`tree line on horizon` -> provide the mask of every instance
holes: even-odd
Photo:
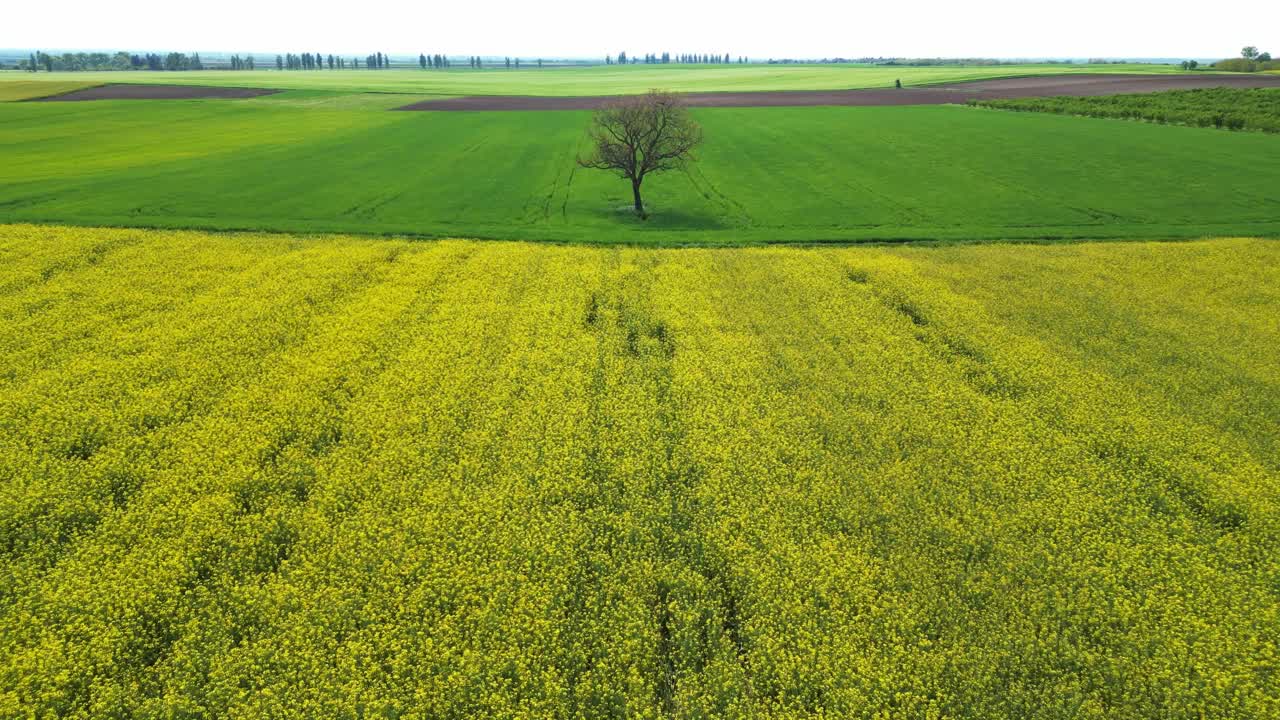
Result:
[[[18,69],[31,72],[119,70],[180,71],[205,69],[205,64],[198,53],[187,54],[178,52],[133,54],[127,52],[105,53],[100,52],[90,53],[64,53],[57,55],[36,51],[30,53],[27,59],[18,62]]]
[[[35,51],[16,64],[17,69],[28,72],[133,70],[172,71],[219,69],[252,71],[260,67],[254,55],[233,54],[223,62],[205,63],[198,53],[185,54],[180,52],[133,54],[122,51],[113,53],[95,52],[65,53],[58,55]],[[367,68],[372,69],[387,69],[392,66],[389,54],[377,52],[364,58],[346,58],[338,55],[303,52],[278,54],[275,59],[275,67],[279,70],[335,70]],[[428,56],[422,55],[423,67],[449,67],[449,59],[442,55]]]
[[[227,58],[205,63],[198,53],[187,53],[71,52],[56,54],[35,51],[16,63],[16,69],[32,72],[125,70],[172,71],[219,69],[251,71],[260,68],[254,56],[234,54]],[[388,53],[376,52],[363,58],[317,53],[284,53],[276,56],[276,70],[306,70],[391,69],[392,62]],[[606,65],[663,64],[745,64],[753,62],[744,56],[733,57],[729,54],[673,53],[665,52],[630,56],[625,51],[603,59]],[[1021,63],[1027,61],[972,58],[824,58],[820,60],[770,59],[767,64],[814,63],[862,63],[880,65],[927,66],[938,65],[996,65]],[[1274,61],[1270,54],[1250,45],[1243,49],[1240,57],[1222,60],[1212,64],[1211,69],[1240,72],[1280,70],[1280,62]],[[531,66],[544,67],[543,59],[529,60],[511,56],[487,61],[481,56],[467,56],[469,68],[502,67],[514,69]],[[420,53],[418,60],[419,69],[448,69],[454,65],[448,55]],[[1195,61],[1184,61],[1178,65],[1188,71],[1202,67]],[[1109,64],[1122,61],[1106,59],[1088,59],[1088,64]],[[1071,64],[1071,60],[1050,60],[1041,62]]]
[[[630,56],[625,51],[619,53],[615,56],[605,56],[605,65],[648,64],[669,64],[673,63],[686,64],[745,64],[749,62],[747,58],[742,56],[732,59],[730,54],[700,54],[692,53],[671,55],[668,51],[660,54],[648,53],[641,56]]]
[[[1269,52],[1261,51],[1255,46],[1246,46],[1241,51],[1241,57],[1223,60],[1213,64],[1213,69],[1232,72],[1252,72],[1280,70],[1280,61],[1273,60]]]
[[[379,52],[365,56],[362,67],[361,58],[355,57],[349,59],[339,55],[330,54],[326,56],[319,53],[285,54],[276,56],[276,70],[325,70],[368,69],[389,69],[391,64],[389,55]]]
[[[32,72],[126,70],[176,71],[189,70],[220,69],[236,71],[252,71],[261,67],[254,55],[233,54],[228,59],[205,63],[198,53],[132,54],[127,52],[105,53],[65,53],[54,56],[37,50],[16,64],[18,69]],[[303,52],[276,54],[275,65],[276,70],[300,70],[390,69],[392,65],[390,55],[378,51],[363,58],[347,58],[340,55]],[[693,54],[652,53],[631,57],[625,51],[605,58],[605,64],[745,64],[750,61],[745,57],[732,58],[729,54]],[[478,55],[466,57],[469,68],[500,67],[515,69],[531,66],[544,68],[544,59],[529,60],[511,56],[489,61]],[[448,55],[420,53],[418,60],[419,69],[448,69],[454,64]]]

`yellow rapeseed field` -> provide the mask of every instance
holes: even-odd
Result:
[[[522,244],[0,226],[0,718],[471,718],[475,717],[1280,718],[1280,243],[1265,240],[886,248],[609,249]]]

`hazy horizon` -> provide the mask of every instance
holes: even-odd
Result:
[[[154,0],[142,0],[125,8],[75,0],[68,6],[16,5],[8,9],[10,20],[0,32],[0,47],[59,50],[110,51],[305,52],[359,56],[379,51],[402,57],[426,53],[590,60],[625,51],[629,53],[707,53],[756,58],[909,57],[1020,59],[1111,58],[1158,59],[1234,57],[1245,44],[1274,52],[1280,50],[1280,5],[1259,2],[1243,12],[1205,14],[1190,3],[1141,0],[1125,4],[1088,0],[1070,6],[1030,7],[1005,0],[987,0],[965,5],[928,0],[907,10],[887,6],[853,7],[832,2],[804,2],[764,13],[721,2],[692,4],[657,0],[640,8],[565,0],[551,4],[431,5],[389,0],[372,11],[353,5],[349,15],[318,10],[314,4],[291,2],[262,5],[239,0],[184,12],[184,24],[172,26],[173,9]]]
[[[866,58],[911,60],[975,60],[1036,63],[1063,62],[1083,63],[1093,58],[1116,62],[1139,63],[1177,62],[1192,59],[1204,62],[1221,60],[1234,55],[1177,55],[1156,57],[1152,56],[1042,56],[1008,57],[985,55],[955,56],[933,55],[907,55],[897,54],[872,56],[816,56],[796,57],[776,55],[770,56],[747,56],[750,62],[763,63],[769,60],[800,62],[828,60],[837,57],[848,60],[854,60]],[[245,49],[162,47],[89,47],[48,45],[25,47],[0,47],[0,56],[24,57],[31,52],[39,51],[51,54],[72,53],[104,53],[127,52],[131,54],[181,52],[202,54],[217,58],[249,54],[271,59],[278,54],[311,51],[307,48]],[[524,55],[480,54],[482,60],[499,62],[508,57],[524,60],[541,60],[551,63],[605,63],[605,53],[592,56],[573,56],[560,54]],[[385,55],[396,61],[416,61],[420,51],[389,52]],[[348,58],[357,57],[362,60],[370,51],[333,54]],[[642,60],[646,50],[626,51],[629,58],[634,55]],[[471,57],[475,53],[446,53],[449,58]],[[672,52],[674,64],[675,51],[657,50],[659,55],[663,52]],[[730,59],[736,62],[740,56],[735,54]],[[612,58],[616,57],[617,52],[607,54]],[[275,69],[265,66],[258,69]],[[381,52],[377,47],[372,52]],[[321,52],[325,56],[332,53]]]

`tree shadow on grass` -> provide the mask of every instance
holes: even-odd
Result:
[[[666,232],[682,230],[698,231],[731,229],[737,226],[725,222],[725,218],[708,213],[703,213],[680,208],[673,208],[652,204],[646,206],[648,217],[644,220],[636,214],[631,204],[604,207],[591,211],[590,215],[594,220],[635,231],[661,231]]]

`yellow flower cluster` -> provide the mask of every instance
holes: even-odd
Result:
[[[727,717],[1007,718],[1013,717],[1280,717],[1280,532],[1276,501],[1280,482],[1280,244],[1259,240],[1018,247],[661,250],[4,226],[0,238],[0,717],[472,718]]]

